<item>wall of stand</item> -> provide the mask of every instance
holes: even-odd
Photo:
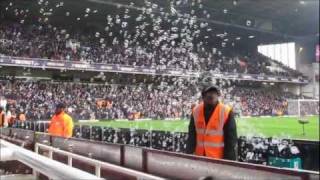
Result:
[[[252,179],[252,175],[261,179],[286,179],[319,179],[319,172],[286,169],[276,168],[265,166],[237,162],[222,160],[217,160],[183,154],[131,146],[101,142],[75,138],[65,139],[58,137],[52,137],[45,133],[41,133],[28,130],[13,128],[5,128],[1,130],[1,138],[23,146],[33,151],[36,143],[48,145],[59,149],[113,164],[161,177],[173,179],[197,179],[206,176],[212,176],[219,179]],[[84,162],[73,162],[75,167],[79,167],[88,172],[94,172],[94,167],[88,165]],[[57,160],[61,162],[68,163],[68,158],[53,153],[53,159]],[[101,177],[111,172],[102,172]],[[113,173],[113,177],[119,177],[117,173]]]

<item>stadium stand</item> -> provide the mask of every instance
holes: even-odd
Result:
[[[16,23],[1,23],[0,26],[1,41],[0,46],[0,53],[7,56],[22,57],[50,59],[60,61],[77,61],[91,63],[114,64],[118,64],[134,66],[151,67],[205,71],[238,73],[253,74],[260,74],[297,77],[302,77],[302,74],[279,63],[276,64],[286,71],[271,71],[266,67],[271,65],[272,60],[264,56],[257,53],[246,55],[236,55],[227,57],[221,54],[216,54],[212,52],[204,50],[202,46],[193,51],[183,47],[167,47],[165,46],[161,49],[156,50],[148,46],[136,46],[132,45],[128,47],[128,43],[126,41],[108,46],[100,46],[95,37],[77,32],[71,33],[76,37],[70,37],[71,35],[63,33],[65,30],[56,29],[44,27],[39,28],[35,26],[26,27]],[[66,45],[71,38],[82,45],[76,49],[72,47],[66,48]],[[76,39],[80,37],[83,39]]]
[[[10,111],[14,116],[25,112],[27,120],[48,120],[53,112],[55,104],[61,101],[67,104],[68,110],[72,115],[72,117],[78,120],[95,119],[129,119],[150,118],[154,119],[177,118],[189,118],[191,106],[198,98],[197,93],[190,88],[186,90],[176,86],[171,86],[161,87],[153,86],[150,88],[146,87],[122,85],[107,85],[68,83],[69,82],[59,83],[42,81],[34,82],[24,82],[17,80],[16,82],[4,81],[0,82],[0,90],[3,97],[8,100],[6,109]],[[286,99],[292,99],[298,97],[288,92],[276,91],[272,89],[240,87],[235,85],[224,85],[224,100],[231,105],[235,107],[237,103],[241,106],[240,113],[244,116],[279,115],[285,115],[287,111]]]
[[[220,87],[222,96],[220,101],[233,108],[237,125],[249,119],[261,121],[268,118],[288,118],[304,119],[308,122],[307,115],[313,116],[309,124],[320,123],[312,119],[319,115],[319,108],[315,93],[316,74],[311,75],[311,67],[303,67],[305,59],[313,59],[305,55],[315,54],[308,51],[320,34],[314,31],[320,24],[311,21],[317,2],[292,0],[268,1],[235,0],[230,1],[176,0],[169,1],[145,0],[132,1],[88,0],[49,1],[41,0],[20,1],[16,0],[1,0],[0,5],[0,106],[4,106],[6,119],[0,130],[0,145],[8,154],[0,153],[0,172],[0,178],[10,179],[10,174],[29,175],[24,178],[56,179],[67,170],[84,173],[82,179],[87,175],[111,179],[252,179],[319,179],[319,169],[319,141],[269,138],[258,132],[252,138],[255,127],[242,126],[246,133],[238,139],[238,155],[236,161],[213,159],[186,154],[188,133],[179,130],[137,129],[138,125],[131,126],[132,121],[169,122],[189,123],[192,107],[200,101],[203,87],[214,85]],[[71,115],[75,122],[73,137],[66,139],[47,134],[50,119],[58,103],[65,103],[67,113]],[[123,121],[129,124],[126,128],[114,128],[105,126],[116,121]],[[69,164],[67,168],[48,168],[55,170],[46,173],[43,169],[58,163]],[[269,46],[266,54],[258,50],[260,46]],[[320,136],[309,127],[312,138]],[[271,128],[280,125],[270,120]],[[291,127],[293,134],[298,134],[298,130]],[[32,164],[37,158],[42,155],[37,164]],[[82,176],[76,173],[64,177]],[[303,135],[296,136],[306,138],[303,125]],[[11,151],[18,157],[9,156]],[[287,44],[295,44],[290,49]],[[265,128],[265,120],[260,127]],[[47,163],[45,155],[50,158]]]

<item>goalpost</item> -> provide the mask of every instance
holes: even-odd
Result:
[[[319,115],[319,100],[313,99],[289,99],[288,101],[287,99],[288,105],[288,115],[301,117],[306,116],[315,115]]]

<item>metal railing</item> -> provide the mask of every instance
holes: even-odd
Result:
[[[93,165],[95,168],[95,174],[97,177],[101,177],[101,168],[105,168],[113,171],[132,176],[134,176],[139,179],[158,180],[164,180],[164,178],[162,178],[148,174],[130,169],[122,167],[108,163],[93,159],[61,150],[54,147],[42,144],[36,143],[35,146],[35,152],[38,153],[40,149],[49,151],[49,158],[52,158],[53,153],[56,153],[62,155],[67,156],[69,166],[72,166],[72,162],[74,158],[75,159],[85,162],[87,164]]]
[[[86,172],[69,166],[57,161],[48,158],[40,155],[8,142],[0,138],[1,160],[16,160],[23,163],[28,166],[34,170],[34,175],[38,173],[38,172],[43,174],[51,179],[81,179],[85,180],[89,179],[96,180],[101,179],[101,178]],[[5,149],[5,153],[2,152],[2,149]]]
[[[142,130],[138,129],[118,128],[111,128],[96,126],[84,125],[78,124],[80,125],[75,125],[73,135],[74,138],[88,139],[97,141],[101,141],[110,143],[114,143],[130,145],[141,147],[146,147],[155,149],[171,151],[184,153],[186,148],[184,145],[186,141],[187,133],[185,132],[172,132],[168,135],[163,134],[169,132],[164,131]],[[106,131],[112,129],[115,131],[114,134],[118,134],[120,136],[123,134],[130,134],[131,131],[141,132],[142,131],[147,132],[149,134],[144,136],[149,139],[144,144],[130,143],[130,139],[126,139],[126,144],[120,137],[116,143],[113,138],[109,141],[108,139],[104,139],[105,137],[114,136],[113,134],[105,134]],[[17,121],[13,128],[20,128],[33,131],[47,133],[46,130],[49,125],[49,121],[25,121],[23,126],[21,122]],[[153,142],[158,142],[160,138],[157,136],[152,136],[153,133],[162,134],[160,135],[164,137],[168,137],[167,142],[168,145],[166,147],[162,146],[162,143],[159,145]],[[101,134],[95,134],[95,135],[99,135],[99,139],[94,137],[94,133],[95,132],[93,128],[96,128],[101,131]],[[82,131],[87,130],[87,135]],[[180,141],[175,140],[179,136]],[[172,142],[169,142],[169,139],[172,139]],[[133,139],[134,137],[129,136]],[[139,135],[143,134],[136,134]]]

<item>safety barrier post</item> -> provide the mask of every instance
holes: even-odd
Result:
[[[176,149],[174,148],[176,147],[175,144],[175,138],[176,132],[171,133],[173,134],[172,139],[173,137],[172,142],[172,146],[173,144],[172,150],[174,153]]]
[[[152,133],[153,133],[151,129],[149,136],[150,146],[151,149],[152,147]]]
[[[53,159],[53,153],[52,149],[49,149],[49,154],[48,154],[50,159]]]
[[[89,140],[92,140],[92,126],[90,124],[89,129]]]
[[[97,177],[101,177],[101,165],[97,164],[95,166],[95,174]]]
[[[68,156],[68,165],[72,167],[72,157],[70,156]]]
[[[39,154],[39,147],[37,143],[35,145],[35,153],[38,154]],[[33,169],[33,171],[32,171],[34,176],[38,179],[37,176],[38,178],[39,174],[37,171]]]

